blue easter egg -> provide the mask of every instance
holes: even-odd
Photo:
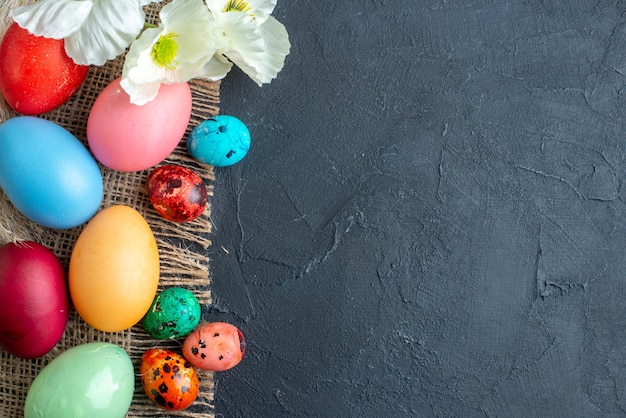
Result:
[[[240,161],[248,152],[250,145],[250,134],[248,129],[245,124],[238,119],[234,117],[226,115],[219,115],[206,120],[193,129],[187,140],[187,147],[191,155],[197,160],[203,163],[219,167],[223,167],[232,165]]]
[[[8,120],[0,126],[0,186],[10,201],[23,215],[45,227],[57,229],[66,229],[76,227],[89,220],[98,211],[103,195],[103,181],[100,168],[85,146],[73,135],[61,126],[46,120],[30,116],[19,116]]]

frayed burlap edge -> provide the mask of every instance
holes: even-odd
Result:
[[[138,210],[151,226],[159,247],[161,266],[160,289],[172,286],[180,286],[190,289],[204,306],[211,304],[209,263],[206,249],[211,245],[210,205],[200,218],[185,224],[175,224],[162,219],[150,205],[145,185],[149,170],[132,173],[117,172],[101,166],[105,190],[101,208],[116,204],[125,204]],[[61,352],[80,344],[96,341],[106,341],[119,345],[129,353],[137,371],[144,351],[151,347],[169,348],[179,352],[181,341],[172,340],[162,341],[152,339],[139,325],[119,333],[104,333],[90,327],[72,310],[64,336],[54,349],[44,357],[34,360],[22,360],[0,349],[0,416],[8,418],[23,416],[23,409],[28,388],[41,369]],[[66,230],[52,230],[41,227],[22,216],[0,191],[0,244],[13,241],[32,240],[48,246],[67,267],[74,243],[83,227]],[[64,106],[40,117],[53,121],[66,128],[86,144],[86,124],[89,111],[99,92],[122,72],[123,59],[121,57],[101,67],[92,67],[83,86]],[[204,179],[211,197],[214,175],[212,167],[200,164],[188,155],[185,141],[190,131],[202,121],[218,113],[219,83],[194,80],[190,83],[193,96],[192,116],[185,136],[177,148],[164,163],[179,164],[193,169]],[[135,395],[127,417],[213,417],[213,374],[199,371],[201,386],[197,400],[186,411],[174,412],[161,410],[145,396],[138,375],[135,384]],[[4,34],[9,23],[8,12],[14,7],[33,3],[34,0],[0,0],[0,36]],[[16,115],[6,104],[0,94],[0,123]],[[147,20],[156,23],[161,5],[153,4],[146,7]]]

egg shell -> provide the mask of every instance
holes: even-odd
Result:
[[[30,241],[22,241],[17,243],[8,243],[0,247],[0,346],[13,355],[23,358],[38,358],[49,352],[61,338],[66,327],[69,315],[69,300],[66,273],[60,261],[51,250],[38,243]]]
[[[246,125],[240,120],[232,116],[226,115],[219,115],[204,121],[193,129],[188,138],[187,143],[188,150],[195,159],[203,163],[219,167],[229,166],[238,162],[243,159],[249,150],[251,141],[249,131]]]
[[[133,398],[135,383],[134,369],[130,358],[124,350],[116,345],[103,342],[94,342],[73,347],[63,352],[44,367],[34,380],[26,396],[24,418],[97,418],[120,418],[125,416],[129,409]]]
[[[166,219],[173,222],[189,222],[199,217],[204,211],[208,202],[208,193],[202,178],[192,170],[178,165],[164,165],[153,170],[148,177],[147,185],[150,201],[157,212]]]
[[[183,343],[182,350],[183,356],[195,367],[202,370],[217,372],[228,370],[237,365],[243,358],[245,354],[246,348],[245,338],[239,329],[231,324],[223,322],[210,322],[200,324],[195,330],[186,337]]]
[[[140,373],[145,394],[160,407],[167,410],[183,410],[190,406],[196,399],[199,391],[199,380],[195,370],[184,357],[174,351],[158,348],[149,349],[143,354],[140,369]]]
[[[193,293],[187,289],[178,287],[172,287],[164,290],[157,295],[142,321],[143,328],[154,338],[159,339],[179,338],[187,335],[196,328],[201,318],[201,308],[197,299]]]
[[[87,126],[87,136],[90,149],[98,161],[111,169],[127,172],[139,171],[156,165],[167,157],[176,147],[184,135],[191,115],[192,97],[188,83],[162,84],[155,99],[141,106],[131,104],[129,95],[120,86],[120,77],[109,84],[98,96],[89,114]]]
[[[156,240],[148,224],[141,214],[133,208],[123,205],[115,205],[103,209],[88,223],[80,234],[72,251],[69,268],[69,284],[71,299],[79,315],[91,326],[102,331],[115,332],[127,329],[140,321],[150,306],[156,294],[159,278],[160,261]]]
[[[0,186],[13,205],[25,216],[45,227],[56,229],[66,229],[78,226],[89,220],[99,208],[103,195],[103,181],[99,166],[86,148],[77,138],[64,128],[52,122],[32,116],[20,116],[8,120],[0,126]]]
[[[77,65],[65,52],[65,39],[55,39],[32,35],[27,29],[22,28],[14,21],[8,28],[0,45],[0,90],[7,104],[19,113],[27,115],[35,115],[48,112],[62,105],[79,89],[88,74],[89,66]]]

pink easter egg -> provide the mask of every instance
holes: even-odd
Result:
[[[162,84],[155,99],[141,106],[131,104],[129,95],[119,86],[122,79],[118,78],[101,91],[91,109],[87,126],[87,137],[90,149],[96,159],[105,166],[118,171],[131,172],[143,170],[155,166],[169,156],[179,143],[184,135],[190,119],[192,106],[192,97],[189,85],[185,82],[168,85]]]

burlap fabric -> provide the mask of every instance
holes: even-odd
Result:
[[[151,206],[146,192],[146,181],[149,170],[132,173],[122,173],[101,166],[104,182],[103,208],[115,204],[125,204],[137,209],[148,221],[158,242],[161,265],[160,290],[173,285],[190,289],[204,306],[211,303],[208,256],[206,251],[210,244],[210,207],[199,219],[187,224],[173,224],[160,217]],[[44,357],[34,360],[19,359],[0,349],[0,418],[21,417],[29,386],[42,368],[64,350],[87,342],[106,341],[119,345],[129,353],[137,371],[142,353],[148,348],[157,346],[180,351],[181,341],[154,341],[139,325],[120,333],[106,333],[93,330],[73,310],[64,336],[55,348]],[[82,227],[61,231],[43,228],[23,217],[0,191],[0,244],[17,240],[32,240],[42,243],[54,251],[64,264],[68,265],[72,249]],[[63,107],[41,116],[62,125],[86,144],[86,123],[90,109],[98,94],[106,85],[120,75],[123,61],[121,57],[101,67],[93,67],[81,89]],[[195,403],[185,411],[171,412],[160,410],[145,396],[138,375],[134,399],[127,417],[161,417],[165,416],[188,417],[213,416],[213,377],[211,373],[199,372],[201,383],[200,393]],[[205,119],[218,113],[219,83],[194,80],[191,83],[193,95],[193,112],[187,133]],[[188,166],[202,176],[212,197],[213,168],[199,164],[186,152],[186,134],[180,145],[165,162]],[[13,7],[33,3],[35,0],[0,0],[0,35],[4,34],[9,23],[8,13]],[[163,4],[153,4],[146,7],[147,21],[158,23],[158,12]],[[16,115],[0,97],[0,123]]]

